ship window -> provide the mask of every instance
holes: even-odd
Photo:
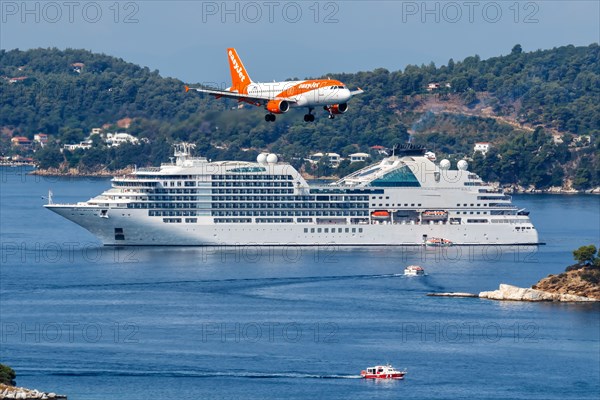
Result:
[[[338,233],[342,233],[342,228],[338,228]]]
[[[381,187],[420,187],[420,184],[416,177],[407,165],[402,167],[394,170],[375,180],[371,182],[370,186]]]
[[[304,233],[308,233],[308,228],[304,228]]]
[[[312,233],[316,232],[315,231],[315,228],[311,228],[310,231]]]
[[[345,228],[345,233],[349,233],[349,228]]]
[[[321,228],[317,228],[317,233],[321,233],[322,231],[322,229]]]
[[[352,228],[352,233],[355,233],[356,232],[356,228]]]
[[[363,228],[359,228],[358,231],[360,233],[364,232],[363,231]]]
[[[329,228],[324,228],[324,233],[328,233],[329,232]]]

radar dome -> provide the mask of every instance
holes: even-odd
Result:
[[[450,168],[451,164],[449,160],[448,159],[444,159],[440,161],[439,167],[442,169],[446,170]]]
[[[272,153],[268,155],[266,159],[268,163],[277,163],[278,159],[277,155]]]
[[[267,154],[265,153],[260,153],[257,157],[257,162],[261,164],[262,164],[266,163],[267,159]]]
[[[463,160],[459,160],[457,164],[458,169],[461,170],[466,171],[468,167],[468,165],[467,161]]]

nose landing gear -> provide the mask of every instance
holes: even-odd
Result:
[[[328,118],[330,119],[334,119],[335,117],[334,113],[333,115],[333,110],[331,106],[324,106],[323,109],[329,113]]]

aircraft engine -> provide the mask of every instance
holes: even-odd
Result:
[[[289,104],[287,101],[283,100],[270,100],[266,105],[266,109],[270,112],[276,114],[281,114],[285,113],[290,110],[289,109]]]
[[[348,109],[348,104],[346,103],[342,103],[340,104],[336,104],[329,106],[325,106],[325,110],[327,111],[331,111],[332,114],[344,114]]]

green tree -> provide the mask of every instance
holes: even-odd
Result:
[[[5,364],[0,364],[0,383],[13,386],[16,385],[15,378],[16,378],[16,374],[14,370],[8,366],[4,365]]]
[[[58,147],[51,146],[47,146],[35,152],[35,159],[37,160],[39,167],[44,169],[53,168],[58,168],[64,160],[64,156],[63,155]]]
[[[523,50],[522,51],[522,46],[519,44],[517,44],[512,48],[511,53],[513,55],[517,55],[521,54]]]
[[[592,265],[596,261],[596,257],[597,249],[595,245],[588,245],[586,246],[582,246],[576,250],[573,251],[573,256],[576,261],[580,264],[585,265]]]

